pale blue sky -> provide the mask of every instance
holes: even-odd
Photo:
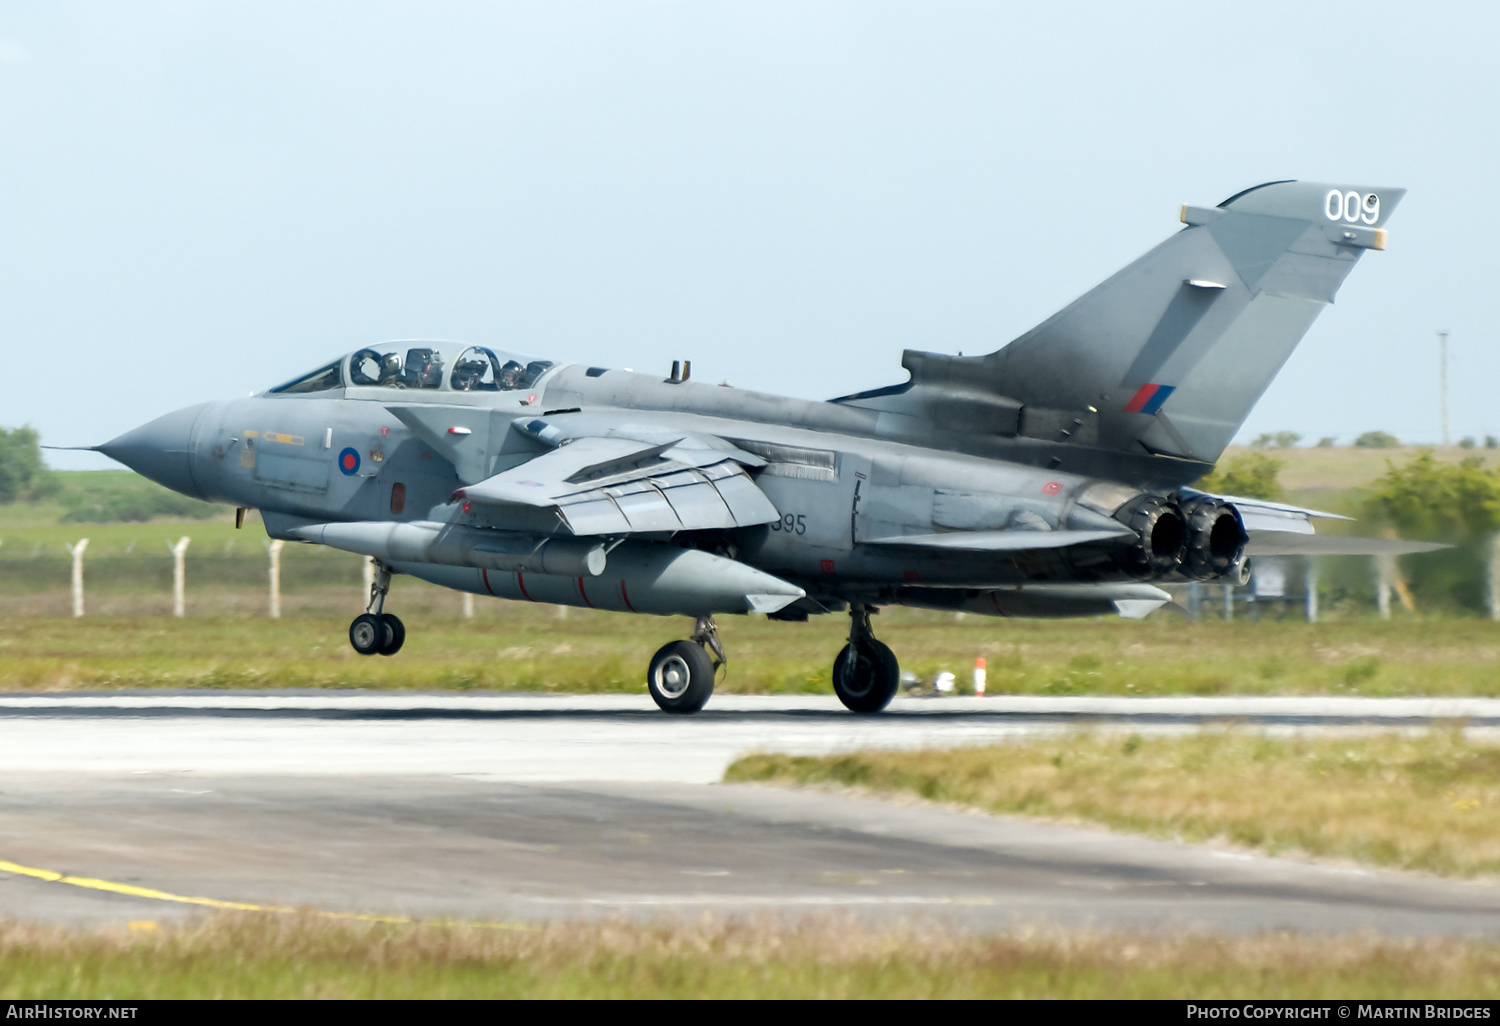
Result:
[[[462,338],[561,359],[665,371],[673,358],[692,358],[695,376],[816,399],[903,380],[902,348],[978,353],[995,349],[1174,231],[1180,202],[1210,205],[1251,184],[1287,177],[1408,187],[1387,252],[1368,255],[1256,409],[1241,437],[1282,429],[1346,439],[1373,427],[1429,442],[1439,436],[1435,328],[1451,329],[1453,435],[1500,433],[1493,224],[1500,201],[1500,63],[1493,58],[1500,9],[1491,4],[1277,3],[1236,4],[556,2],[0,2],[0,425],[34,424],[51,444],[92,444],[181,405],[259,390],[369,341],[410,337]],[[108,466],[91,454],[53,454],[54,466]]]

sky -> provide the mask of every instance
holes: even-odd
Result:
[[[1343,441],[1377,428],[1414,443],[1440,440],[1438,330],[1449,331],[1451,436],[1500,434],[1500,348],[1491,221],[1500,202],[1500,62],[1493,59],[1500,7],[1482,3],[1026,3],[619,0],[532,3],[357,0],[0,1],[0,400],[0,426],[33,425],[50,445],[94,445],[180,406],[263,390],[371,341],[402,338],[462,339],[553,359],[666,372],[673,359],[692,359],[695,377],[815,400],[905,380],[903,348],[979,354],[1002,346],[1175,231],[1181,203],[1210,206],[1257,182],[1289,178],[1408,188],[1384,252],[1367,254],[1257,406],[1239,439],[1282,430]],[[96,453],[49,453],[59,469],[112,466]]]

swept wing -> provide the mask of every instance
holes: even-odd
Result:
[[[565,439],[555,447],[513,468],[491,476],[461,490],[456,496],[474,504],[552,508],[573,535],[614,535],[744,527],[772,522],[780,517],[778,511],[751,479],[744,468],[764,463],[757,457],[737,450],[689,445],[687,437],[651,445],[629,438],[593,436]]]

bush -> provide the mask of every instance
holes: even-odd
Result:
[[[57,487],[52,473],[45,465],[40,452],[38,432],[28,426],[9,430],[0,427],[0,503],[11,503],[17,501],[35,501],[51,493]]]
[[[1259,436],[1251,443],[1253,448],[1260,449],[1274,448],[1283,449],[1295,447],[1300,440],[1302,436],[1296,432],[1286,431],[1271,433],[1264,433]]]
[[[1383,449],[1397,448],[1402,445],[1399,439],[1393,435],[1382,431],[1368,431],[1357,437],[1354,443],[1355,447]]]
[[[206,519],[223,511],[223,507],[183,496],[132,472],[122,471],[93,471],[65,475],[56,497],[65,510],[60,523],[79,523],[143,522],[159,517],[197,519]]]
[[[1406,564],[1414,587],[1429,598],[1468,609],[1484,608],[1488,592],[1484,579],[1490,551],[1490,540],[1500,527],[1500,470],[1486,469],[1480,456],[1469,457],[1457,464],[1441,463],[1426,449],[1401,466],[1391,466],[1365,496],[1363,516],[1397,529],[1403,536],[1447,543],[1456,547],[1442,552],[1426,554]]]
[[[1196,487],[1203,491],[1271,501],[1279,500],[1283,493],[1279,480],[1279,473],[1284,465],[1283,461],[1257,452],[1247,452],[1235,457],[1223,464],[1217,465],[1211,473],[1197,482]]]
[[[1424,450],[1400,467],[1389,466],[1386,474],[1377,481],[1365,499],[1366,515],[1395,527],[1405,535],[1446,542],[1464,542],[1482,537],[1500,528],[1500,471],[1487,469],[1479,457],[1470,457],[1457,464],[1439,463],[1430,450]]]

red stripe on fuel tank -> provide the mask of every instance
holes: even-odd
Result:
[[[580,575],[577,580],[579,594],[588,608],[596,608],[586,594],[584,586],[584,578]]]
[[[632,612],[638,612],[629,599],[625,581],[622,579],[620,586],[620,592],[623,600],[627,608]]]
[[[494,591],[488,579],[487,569],[481,568],[481,572],[482,580],[487,591],[494,597],[498,597]]]
[[[518,572],[516,575],[518,588],[523,596],[529,601],[535,602],[536,600],[530,596],[525,589],[522,577],[522,573]]]

